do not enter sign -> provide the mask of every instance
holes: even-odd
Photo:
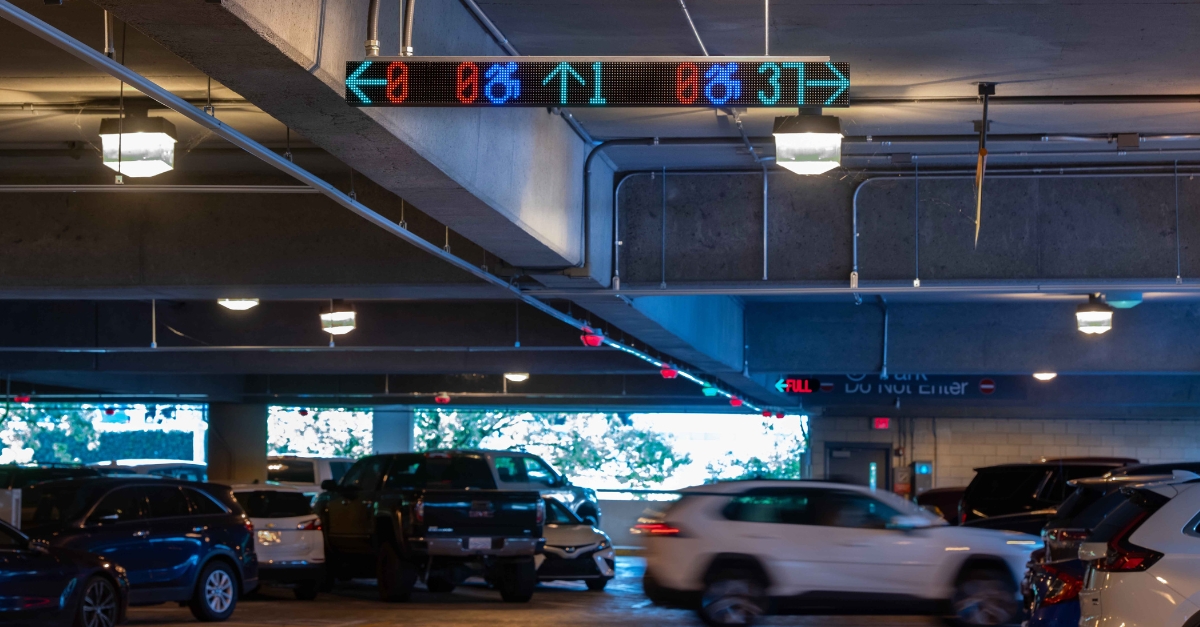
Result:
[[[995,382],[991,379],[982,379],[979,385],[979,389],[982,394],[990,395],[995,391],[996,387]]]

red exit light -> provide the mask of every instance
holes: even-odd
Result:
[[[875,417],[873,419],[872,428],[876,430],[888,430],[890,427],[890,418],[886,417]]]

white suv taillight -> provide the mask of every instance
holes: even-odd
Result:
[[[420,524],[424,523],[424,512],[425,504],[423,498],[417,500],[414,508],[414,512],[415,518],[417,523]]]
[[[540,525],[544,524],[546,516],[546,506],[544,500],[539,499],[537,503],[536,510],[536,524]]]
[[[315,518],[305,522],[298,523],[297,528],[299,530],[319,531],[323,529],[319,518]]]

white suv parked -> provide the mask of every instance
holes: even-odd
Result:
[[[355,460],[348,458],[338,458],[300,457],[292,455],[268,456],[267,480],[297,487],[307,494],[314,497],[322,491],[320,487],[325,480],[339,481]]]
[[[1080,547],[1078,555],[1089,564],[1079,596],[1082,627],[1196,627],[1200,623],[1200,481],[1193,473],[1176,471],[1175,480],[1122,489],[1127,498],[1102,521]]]
[[[709,625],[748,625],[770,608],[781,612],[824,613],[835,612],[950,613],[962,624],[1000,625],[1013,622],[1019,614],[1018,584],[1031,552],[1042,546],[1038,537],[1017,533],[946,525],[944,521],[895,495],[858,486],[808,481],[741,481],[688,488],[659,521],[643,522],[634,529],[646,537],[647,565],[643,588],[654,603],[698,605],[700,616]]]

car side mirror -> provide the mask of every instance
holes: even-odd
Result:
[[[1108,544],[1101,542],[1085,542],[1080,545],[1078,553],[1079,559],[1083,561],[1093,561],[1106,559],[1108,554]]]
[[[337,481],[332,479],[327,479],[323,481],[320,486],[323,491],[334,492],[338,490],[339,485]]]
[[[909,531],[911,530],[929,527],[930,523],[926,518],[919,516],[914,516],[900,515],[891,518],[887,526],[890,529]]]

